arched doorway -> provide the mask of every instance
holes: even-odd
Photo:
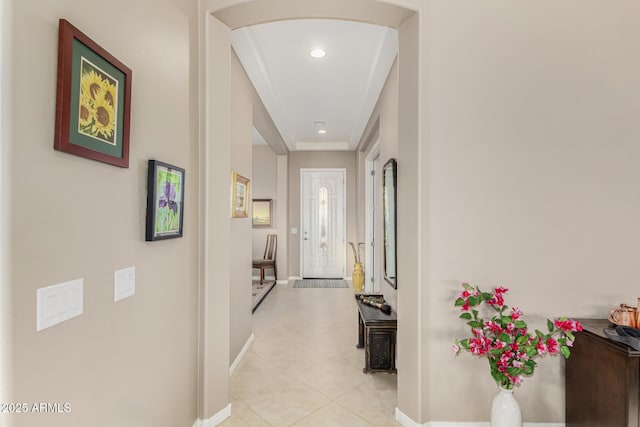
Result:
[[[341,0],[337,1],[261,0],[201,0],[199,7],[200,109],[200,223],[202,234],[200,249],[200,284],[198,417],[203,420],[224,419],[229,408],[229,288],[229,235],[223,231],[229,229],[228,206],[212,195],[228,193],[230,170],[229,160],[230,148],[230,92],[229,85],[230,31],[239,27],[277,20],[312,18],[342,19],[367,22],[399,29],[400,85],[399,90],[398,211],[398,267],[400,274],[398,289],[398,399],[400,411],[419,423],[422,418],[423,361],[422,356],[422,317],[420,307],[422,295],[421,239],[421,163],[420,125],[422,114],[420,108],[421,90],[427,92],[421,84],[420,19],[423,6],[421,0]]]

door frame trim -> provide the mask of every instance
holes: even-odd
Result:
[[[365,254],[365,266],[370,266],[373,264],[375,269],[379,270],[378,266],[372,261],[375,260],[375,252],[379,250],[376,244],[373,251],[370,250],[372,241],[375,239],[375,235],[372,235],[372,223],[375,219],[373,213],[368,207],[373,203],[372,200],[375,196],[374,191],[375,189],[370,179],[371,173],[374,169],[374,162],[377,157],[380,163],[380,138],[378,137],[365,154],[365,198],[364,202],[365,206]],[[379,280],[378,274],[372,277],[378,277],[378,280],[371,284],[371,271],[368,267],[365,271],[365,292],[371,293],[380,291]]]
[[[343,218],[344,228],[343,232],[344,236],[343,258],[344,262],[344,273],[345,279],[347,270],[346,248],[348,231],[347,216],[347,168],[300,168],[299,184],[299,244],[300,276],[304,278],[303,235],[302,225],[303,221],[303,208],[304,204],[303,193],[304,189],[303,182],[303,176],[305,172],[341,172],[343,176]]]

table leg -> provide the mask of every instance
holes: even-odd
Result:
[[[364,324],[362,319],[360,315],[360,313],[358,313],[358,342],[356,346],[356,348],[363,348],[364,346]]]

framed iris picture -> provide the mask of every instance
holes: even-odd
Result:
[[[87,36],[64,19],[59,20],[58,69],[56,109],[56,126],[54,144],[54,149],[125,168],[129,168],[129,136],[132,71]]]
[[[156,160],[149,160],[148,171],[147,209],[146,224],[146,241],[151,241],[182,237],[183,229],[184,196],[185,174],[184,169]]]
[[[232,174],[231,203],[232,207],[232,218],[248,218],[249,200],[249,179],[246,178],[234,172]]]

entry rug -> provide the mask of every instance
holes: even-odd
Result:
[[[261,285],[259,281],[252,281],[252,313],[255,312],[258,307],[262,302],[270,291],[275,287],[276,283],[273,281],[268,282],[266,281]]]
[[[306,279],[302,280],[295,280],[293,288],[348,288],[349,286],[345,280],[318,279]]]

